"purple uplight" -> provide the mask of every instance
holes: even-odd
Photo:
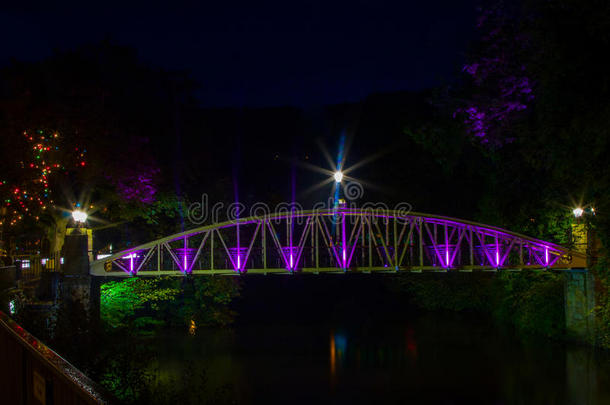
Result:
[[[292,247],[283,247],[282,249],[285,260],[286,261],[287,269],[291,271],[295,270],[296,267],[298,263],[297,262],[296,258],[298,251],[298,247],[294,246],[290,246]]]
[[[243,272],[245,268],[247,251],[248,249],[244,247],[238,247],[234,248],[229,248],[229,252],[231,256],[231,261],[235,271],[239,272]]]
[[[504,264],[505,259],[502,255],[500,244],[496,242],[492,243],[488,243],[483,245],[478,245],[474,247],[476,253],[481,266],[485,264],[486,259],[490,266],[497,268],[502,267]]]
[[[426,246],[427,251],[431,258],[436,258],[440,264],[444,268],[449,268],[453,267],[453,263],[455,255],[456,249],[457,248],[455,244],[443,244],[436,246],[430,245]]]
[[[135,252],[129,254],[122,257],[122,259],[128,260],[129,262],[129,271],[131,274],[135,274],[135,268],[134,261],[137,266],[137,258],[140,256]]]
[[[186,248],[180,248],[176,249],[179,258],[180,258],[178,263],[176,263],[180,269],[184,273],[190,273],[194,264],[194,257],[196,253],[196,249],[192,248],[184,247]]]

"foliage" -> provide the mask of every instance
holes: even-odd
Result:
[[[563,337],[565,324],[564,313],[564,285],[562,275],[548,272],[539,273],[524,271],[516,273],[503,272],[493,275],[472,273],[462,274],[448,274],[399,278],[402,287],[410,294],[415,305],[428,310],[473,311],[488,314],[500,323],[511,325],[522,335],[534,334],[554,338]]]
[[[91,318],[82,303],[60,304],[45,312],[26,305],[20,306],[16,320],[27,329],[108,390],[122,403],[131,404],[203,403],[217,404],[230,403],[231,393],[228,385],[213,389],[208,384],[205,365],[195,365],[189,362],[178,379],[162,380],[155,361],[155,354],[148,341],[151,333],[160,327],[181,327],[186,334],[186,323],[194,317],[199,325],[224,326],[233,321],[234,313],[227,308],[239,291],[238,279],[229,277],[201,278],[184,283],[184,278],[131,278],[120,281],[111,281],[101,285],[101,324],[95,317]],[[93,356],[91,348],[96,348]]]
[[[239,294],[239,287],[238,279],[233,277],[220,277],[210,280],[206,280],[199,278],[196,284],[195,299],[196,304],[193,318],[203,325],[220,325],[224,326],[233,322],[236,312],[229,310],[229,305]]]
[[[194,277],[189,279],[185,279],[181,288],[182,293],[179,299],[179,304],[170,302],[164,303],[160,311],[168,325],[183,327],[189,324],[192,319],[200,326],[227,326],[234,321],[236,313],[230,309],[230,304],[239,294],[240,287],[239,280],[234,277]]]
[[[454,274],[428,275],[423,278],[419,275],[413,276],[408,275],[397,279],[402,288],[410,294],[415,305],[428,310],[450,310],[459,311],[470,310],[484,312],[488,311],[491,294],[492,278],[485,274],[469,274],[453,273]]]
[[[520,334],[537,334],[556,339],[565,335],[564,282],[563,275],[549,272],[537,273],[525,270],[518,273],[499,273],[493,289],[494,303],[491,309],[494,316],[498,321],[511,323]]]
[[[595,315],[596,319],[597,337],[597,344],[602,347],[610,350],[610,272],[608,269],[608,260],[603,260],[594,267],[594,274],[597,280],[596,291]]]
[[[60,197],[57,189],[62,180],[66,181],[74,171],[80,169],[86,165],[85,157],[86,149],[66,145],[58,133],[39,130],[34,131],[24,131],[19,143],[20,147],[12,151],[13,157],[9,160],[14,166],[8,167],[4,175],[10,174],[11,180],[0,180],[0,195],[6,212],[0,219],[0,227],[5,220],[12,227],[25,217],[33,218],[37,221],[49,212],[54,203],[54,199]]]
[[[196,364],[192,361],[187,361],[186,366],[182,369],[179,378],[170,378],[169,381],[162,381],[157,378],[146,385],[146,390],[133,402],[137,404],[148,404],[153,403],[161,405],[171,405],[176,403],[187,404],[226,404],[235,403],[231,399],[231,386],[227,384],[213,390],[210,386],[205,367]]]
[[[211,277],[187,278],[163,277],[159,278],[131,278],[120,281],[107,282],[101,286],[101,318],[106,325],[111,327],[105,332],[112,343],[112,352],[103,357],[95,369],[97,379],[124,403],[131,404],[160,403],[229,403],[230,393],[226,386],[213,391],[208,385],[204,366],[195,369],[193,364],[183,370],[183,375],[178,380],[164,381],[160,380],[153,361],[154,357],[143,340],[142,335],[150,334],[160,327],[185,329],[194,320],[198,326],[225,326],[233,321],[235,313],[228,308],[232,301],[239,293],[239,285],[235,277]]]
[[[196,365],[191,361],[187,361],[185,367],[181,369],[181,375],[177,378],[171,378],[167,381],[161,380],[159,376],[159,372],[150,360],[154,359],[154,354],[141,342],[129,340],[127,344],[120,344],[120,348],[105,367],[100,379],[102,385],[110,391],[124,404],[148,404],[152,403],[161,405],[168,404],[232,404],[230,387],[226,385],[213,390],[210,386],[205,367],[200,365]]]
[[[146,309],[154,311],[159,309],[161,303],[167,301],[172,302],[181,292],[176,288],[165,286],[169,280],[157,278],[131,278],[120,281],[112,281],[101,285],[100,311],[102,320],[107,324],[115,328],[120,327],[132,326],[140,330],[144,330],[148,327],[160,323],[150,316],[136,316]]]
[[[203,277],[187,279],[181,278],[165,277],[161,278],[130,278],[120,281],[114,281],[103,284],[101,288],[101,318],[108,325],[114,328],[128,327],[147,333],[152,332],[151,327],[158,326],[164,326],[186,328],[193,319],[197,325],[226,326],[233,322],[235,314],[229,307],[233,299],[239,295],[239,285],[235,278],[229,277]]]
[[[457,108],[455,114],[461,115],[469,133],[479,139],[481,143],[493,148],[512,142],[515,138],[515,121],[534,99],[532,82],[527,65],[520,56],[528,50],[529,42],[526,35],[520,32],[518,24],[502,7],[492,7],[483,10],[478,20],[477,26],[481,33],[477,49],[471,56],[472,61],[464,66],[463,71],[472,78],[471,88],[464,100],[460,102],[461,106]]]
[[[164,142],[172,143],[173,117],[187,104],[194,87],[186,76],[142,66],[133,50],[107,41],[64,52],[56,52],[44,60],[32,62],[13,62],[0,68],[0,129],[4,144],[0,151],[0,172],[7,178],[0,178],[0,191],[3,201],[13,197],[14,186],[29,192],[42,183],[28,184],[27,190],[19,184],[22,180],[32,183],[34,177],[47,176],[50,191],[62,190],[54,195],[48,193],[47,218],[42,218],[36,225],[51,239],[58,234],[59,242],[50,241],[55,251],[60,249],[67,220],[63,220],[62,209],[70,210],[78,202],[94,211],[90,224],[96,226],[96,218],[106,226],[134,221],[147,211],[148,206],[158,200],[159,191],[172,190],[159,161],[168,150]],[[19,209],[0,210],[6,238],[26,232],[24,226],[8,226],[14,219],[8,214],[25,217]],[[49,158],[43,168],[34,155],[32,160],[32,147],[40,145]],[[72,160],[78,161],[79,170],[66,176],[62,167],[73,169]],[[156,215],[157,222],[176,222],[171,218],[164,218],[165,211]],[[29,137],[23,137],[23,131],[30,128],[44,130],[42,134],[28,131]],[[147,219],[131,226],[144,229]],[[32,202],[38,204],[37,195],[31,192]],[[40,216],[29,207],[34,217]],[[11,188],[3,186],[6,179]]]
[[[433,119],[406,133],[427,151],[438,149],[439,164],[450,167],[450,179],[463,185],[462,192],[478,203],[476,212],[469,212],[473,219],[569,246],[571,242],[572,209],[577,206],[595,208],[595,215],[589,208],[586,220],[604,246],[599,255],[605,263],[598,266],[597,314],[602,344],[608,346],[610,302],[608,298],[607,254],[610,248],[610,175],[607,157],[610,152],[610,139],[607,135],[610,119],[608,64],[599,61],[599,50],[610,47],[610,37],[607,32],[610,10],[604,2],[526,0],[513,8],[505,1],[482,10],[478,25],[480,37],[473,45],[463,70],[465,81],[458,87],[439,92],[432,101],[439,113],[460,118],[461,129],[443,119]],[[545,335],[561,336],[563,332],[562,281],[556,277],[524,273],[517,275],[502,275],[494,285],[494,316],[514,325],[520,331],[537,331]],[[468,308],[463,290],[437,285],[438,295],[432,285],[417,286],[416,297],[427,307]],[[466,155],[461,152],[471,139],[479,140],[478,153]],[[459,160],[469,159],[474,168],[465,174],[455,164],[457,154]],[[461,179],[482,172],[482,179],[474,187]],[[455,144],[452,133],[462,132],[463,142]],[[449,140],[450,148],[442,142]]]

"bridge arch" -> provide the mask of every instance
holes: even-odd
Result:
[[[100,276],[149,276],[173,274],[204,274],[285,273],[439,271],[495,271],[505,269],[568,269],[586,267],[584,257],[561,246],[496,227],[465,220],[427,214],[394,210],[340,208],[327,210],[295,211],[241,219],[203,226],[137,246],[91,263],[90,274]]]

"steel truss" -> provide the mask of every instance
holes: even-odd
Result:
[[[405,213],[401,211],[344,209],[296,211],[260,217],[252,217],[205,226],[177,234],[120,252],[91,264],[91,274],[111,276],[150,276],[172,274],[218,274],[358,272],[486,271],[531,269],[565,269],[585,267],[585,259],[561,246],[487,225],[452,218],[416,213]]]

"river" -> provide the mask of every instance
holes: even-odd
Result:
[[[156,357],[153,368],[159,381],[175,380],[189,373],[197,374],[205,369],[209,393],[224,385],[223,396],[237,403],[344,404],[364,403],[515,404],[610,404],[610,356],[589,348],[537,338],[525,339],[481,316],[467,313],[423,312],[410,307],[397,293],[387,290],[379,280],[315,279],[299,280],[286,276],[246,282],[236,308],[241,315],[231,330],[201,328],[162,334],[148,342]]]

